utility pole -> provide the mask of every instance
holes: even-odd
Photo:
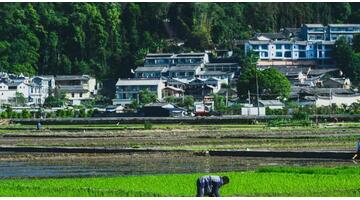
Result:
[[[299,103],[300,99],[300,95],[298,93],[297,98],[297,104],[300,105]]]
[[[226,107],[228,107],[228,94],[229,90],[226,86]]]
[[[250,90],[248,90],[248,100],[249,106],[251,103],[251,101]]]
[[[256,62],[255,65],[255,75],[256,83],[257,97],[257,109],[258,113],[257,111],[258,117],[260,115],[259,111],[260,113],[259,104],[259,88],[258,84],[257,71]]]

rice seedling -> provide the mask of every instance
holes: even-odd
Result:
[[[58,178],[36,179],[6,179],[0,180],[0,196],[129,196],[133,197],[140,196],[194,196],[195,192],[195,180],[200,176],[205,174],[177,174],[155,175],[132,176],[110,177],[78,178]],[[359,183],[360,185],[360,168],[356,167],[326,168],[317,167],[309,168],[304,168],[275,167],[271,168],[262,168],[255,171],[217,173],[220,175],[226,175],[230,177],[230,184],[224,186],[221,190],[222,196],[360,196]]]

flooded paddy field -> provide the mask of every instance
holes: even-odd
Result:
[[[355,151],[356,143],[360,137],[360,127],[352,125],[313,127],[291,128],[270,128],[260,125],[251,126],[221,125],[198,125],[169,125],[155,126],[149,130],[145,130],[140,124],[133,128],[129,127],[101,126],[77,126],[73,128],[78,130],[63,130],[61,126],[49,126],[40,131],[21,129],[23,127],[0,129],[0,147],[85,147],[145,149],[206,151],[207,150],[245,150],[318,151]],[[208,173],[251,170],[267,166],[352,166],[357,165],[356,161],[348,160],[322,159],[276,158],[216,156],[197,156],[193,152],[161,153],[120,153],[114,154],[92,153],[30,153],[0,152],[0,178],[27,177],[75,177],[132,175],[153,174],[194,173]]]
[[[276,166],[287,166],[291,167],[308,166],[321,166],[325,167],[344,166],[358,166],[357,162],[349,160],[323,159],[265,158],[214,156],[197,156],[190,153],[168,153],[114,154],[72,154],[50,153],[0,153],[0,178],[41,177],[75,177],[110,176],[133,175],[158,174],[191,173],[211,173],[237,171],[245,171],[257,169],[261,167]]]
[[[222,126],[202,126],[198,127],[194,126],[193,127],[181,128],[177,127],[173,128],[161,128],[149,130],[80,130],[75,131],[53,130],[43,130],[39,131],[25,130],[1,130],[0,137],[0,146],[22,146],[71,147],[97,147],[120,148],[144,148],[167,149],[204,150],[282,150],[354,150],[356,146],[356,142],[360,139],[360,128],[343,127],[331,128],[301,128],[283,129],[261,128],[239,128],[235,126],[230,126],[226,127]]]

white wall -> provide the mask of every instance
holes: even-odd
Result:
[[[316,106],[329,106],[333,104],[337,104],[335,105],[340,106],[343,104],[347,105],[351,105],[353,103],[360,101],[360,95],[352,96],[339,96],[333,95],[331,99],[330,98],[322,97],[318,97],[315,102]]]
[[[259,110],[258,107],[242,107],[241,110],[241,115],[248,116],[254,116],[258,115],[258,109],[259,111],[259,116],[264,116],[266,115],[265,108],[266,107],[259,107]]]

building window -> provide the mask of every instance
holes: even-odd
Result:
[[[299,45],[299,50],[306,50],[306,45]]]
[[[81,93],[78,95],[81,97],[84,95]]]
[[[256,50],[260,49],[259,48],[259,45],[253,45],[253,49]]]
[[[322,40],[323,38],[323,36],[321,35],[317,35],[316,38],[318,40]]]
[[[287,44],[285,45],[285,49],[290,49],[291,45]]]
[[[319,51],[319,55],[318,53],[319,57],[320,58],[324,57],[322,55],[322,51]]]
[[[291,58],[291,51],[286,51],[284,57],[289,58]]]
[[[325,57],[331,57],[331,52],[329,51],[325,51]]]
[[[75,96],[73,92],[72,95],[73,98]]]
[[[325,45],[325,49],[327,50],[331,50],[332,49],[332,45]]]
[[[283,57],[282,52],[276,52],[276,57]]]
[[[281,49],[281,46],[283,45],[279,44],[276,44],[276,49]]]
[[[306,53],[304,52],[299,52],[299,58],[305,58],[306,57]]]
[[[261,47],[263,50],[267,50],[268,49],[268,45],[261,45]]]
[[[268,57],[268,52],[261,52],[261,57],[265,57],[264,58]]]

